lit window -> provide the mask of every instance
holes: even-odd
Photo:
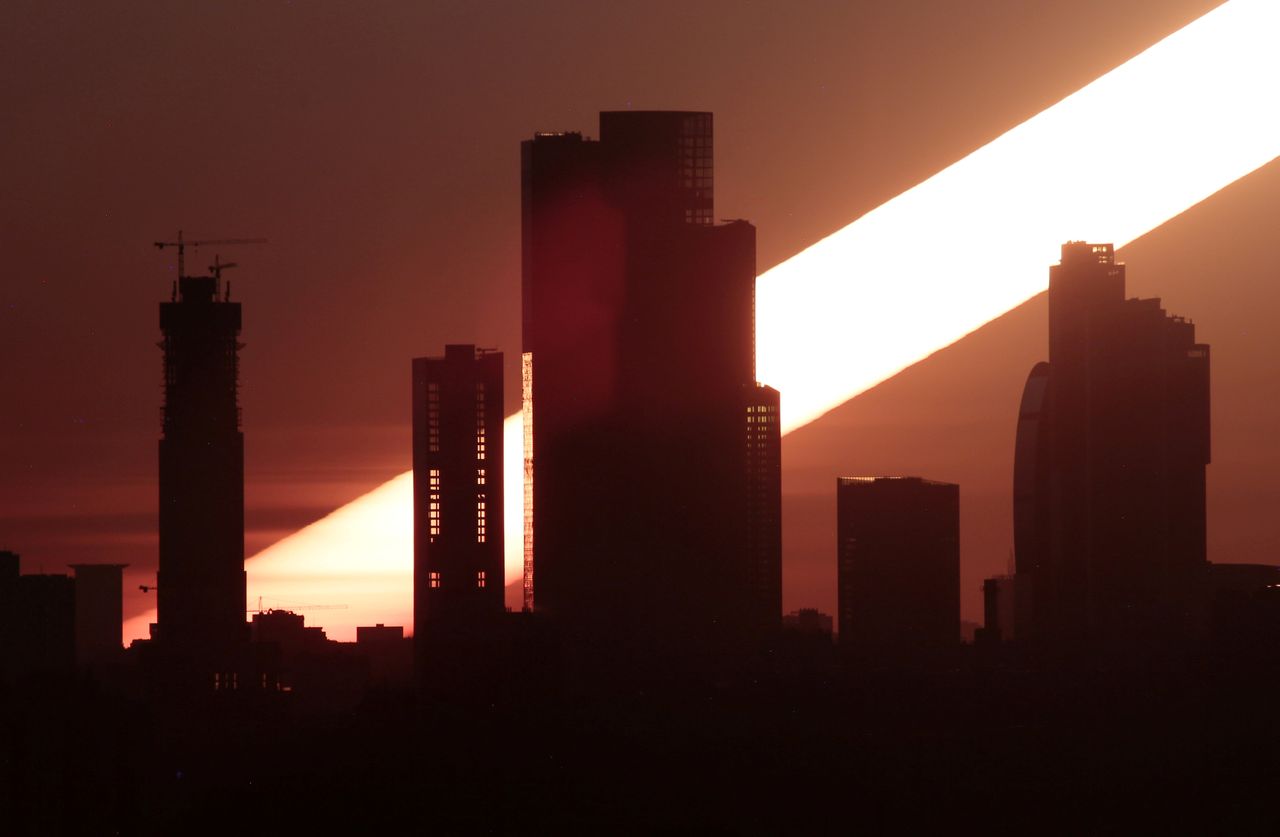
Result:
[[[440,535],[441,529],[441,492],[440,485],[441,481],[439,469],[430,469],[428,480],[428,525],[429,543],[434,542],[436,537]]]
[[[485,571],[479,571],[477,574],[476,586],[479,588],[482,588],[486,587],[486,575]]]
[[[430,588],[437,589],[441,587],[441,573],[437,571],[432,571],[429,575],[429,584]]]

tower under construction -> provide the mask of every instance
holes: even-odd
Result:
[[[241,305],[230,300],[217,268],[209,277],[178,276],[171,301],[159,305],[164,363],[162,433],[159,445],[159,529],[158,616],[152,635],[163,644],[211,650],[229,649],[247,640],[244,546],[243,438],[238,400],[238,361]]]

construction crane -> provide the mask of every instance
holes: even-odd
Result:
[[[215,255],[214,264],[209,266],[209,270],[215,279],[216,280],[220,280],[222,270],[238,267],[238,263],[220,263],[218,255]]]
[[[219,289],[223,287],[224,300],[229,300],[230,296],[230,282],[228,281],[224,289],[221,282],[221,274],[223,270],[238,267],[238,263],[221,263],[218,255],[215,254],[214,264],[209,266],[209,270],[215,280],[215,295],[219,293]]]
[[[326,610],[347,609],[349,605],[343,604],[311,604],[289,605],[286,603],[280,603],[287,609],[291,611],[310,610]],[[275,608],[263,608],[263,596],[258,596],[257,608],[250,608],[245,611],[249,613],[266,613],[271,611]]]
[[[179,229],[177,241],[155,241],[154,245],[161,250],[167,247],[177,247],[178,253],[178,275],[181,279],[185,274],[185,248],[189,246],[197,248],[200,246],[258,244],[268,243],[266,238],[217,239],[213,240],[184,240],[183,231]]]

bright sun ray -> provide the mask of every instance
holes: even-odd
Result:
[[[784,430],[795,429],[999,316],[1044,289],[1048,270],[1062,242],[1071,239],[1128,243],[1280,155],[1280,49],[1280,1],[1231,0],[1079,91],[759,277],[757,285],[758,377],[782,391]],[[316,618],[335,639],[352,640],[357,624],[412,624],[412,479],[406,473],[259,553],[248,563],[250,600],[347,604]],[[506,582],[521,578],[522,435],[518,416],[507,419],[505,430]],[[127,622],[125,637],[144,637],[153,612]]]

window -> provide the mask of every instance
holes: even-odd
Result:
[[[433,543],[440,534],[441,530],[441,478],[439,469],[430,469],[428,473],[428,527],[429,543]]]
[[[486,588],[486,575],[485,571],[478,571],[477,574],[476,584],[477,588]]]
[[[429,573],[429,587],[433,589],[437,589],[441,587],[441,573],[437,571],[433,571]]]

